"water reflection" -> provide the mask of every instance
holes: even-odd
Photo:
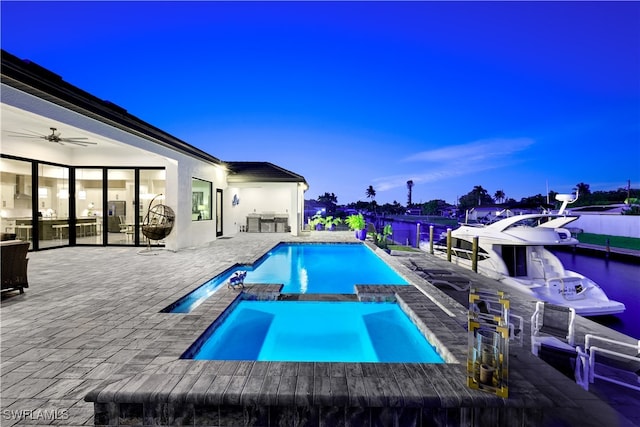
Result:
[[[628,263],[569,252],[554,251],[555,255],[561,260],[566,269],[578,272],[592,279],[602,287],[610,299],[623,302],[626,307],[625,312],[617,315],[592,317],[591,319],[599,323],[640,340],[640,322],[638,322],[638,314],[640,310],[640,269],[637,264]]]

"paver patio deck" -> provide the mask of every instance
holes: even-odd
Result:
[[[634,425],[600,397],[586,391],[530,354],[526,337],[524,347],[510,349],[510,399],[500,399],[465,387],[466,310],[409,268],[407,257],[380,255],[414,286],[406,289],[408,303],[421,307],[430,329],[460,364],[421,366],[417,364],[354,364],[193,361],[178,358],[217,316],[238,296],[237,291],[222,289],[189,315],[159,313],[162,308],[237,263],[252,263],[280,241],[354,241],[351,233],[313,232],[297,238],[282,234],[242,234],[201,247],[139,255],[141,248],[103,247],[63,248],[29,254],[29,287],[24,294],[3,297],[1,314],[2,425],[90,425],[117,420],[150,424],[263,425],[304,425],[348,424],[357,425],[385,425],[389,421],[400,425],[480,423],[478,412],[458,408],[501,408],[513,417],[501,418],[501,425],[549,423],[557,425]],[[456,269],[456,275],[466,275],[481,287],[496,286],[491,281],[424,254],[416,254],[418,260],[438,268]],[[528,319],[534,305],[524,297],[510,294],[514,311]],[[578,340],[598,325],[581,318],[578,323]],[[429,408],[449,407],[450,411],[433,418]],[[189,408],[186,413],[163,414],[163,408]],[[99,402],[95,419],[93,403],[84,400],[88,393]],[[166,406],[173,399],[190,403],[185,406]],[[162,408],[150,410],[150,402],[165,402]],[[388,412],[389,407],[404,407],[412,410]],[[436,306],[446,307],[454,316],[448,316]]]

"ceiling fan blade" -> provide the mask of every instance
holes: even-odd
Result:
[[[46,139],[46,136],[27,135],[25,133],[24,135],[18,134],[11,134],[13,135],[9,135],[9,136],[17,138],[23,138],[40,139]]]
[[[27,129],[22,129],[23,131],[28,132],[28,134],[30,134],[40,136],[45,136],[47,135],[39,132],[38,132]],[[28,135],[24,133],[23,133],[23,134]]]
[[[97,145],[97,143],[88,141],[83,141],[85,142],[79,141],[70,141],[62,140],[65,142],[69,144],[73,144],[79,146],[85,147],[88,145]],[[64,145],[61,141],[60,144]]]
[[[13,131],[5,131],[12,136],[19,136],[26,137],[39,138],[46,137],[46,135],[44,134],[39,134],[34,132],[30,133],[26,133]]]
[[[59,140],[64,141],[69,141],[82,140],[86,140],[89,138],[81,137],[70,137],[66,138],[66,137],[64,138],[58,138]]]

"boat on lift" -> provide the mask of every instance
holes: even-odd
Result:
[[[547,247],[574,245],[580,243],[565,226],[578,219],[580,215],[564,214],[567,204],[576,202],[578,194],[574,195],[560,194],[555,198],[563,203],[558,213],[549,213],[510,215],[508,211],[501,212],[491,224],[463,224],[452,232],[451,253],[453,262],[471,269],[472,263],[472,251],[474,237],[478,237],[478,248],[477,269],[479,273],[525,292],[537,299],[555,304],[575,308],[577,315],[592,316],[617,314],[625,311],[625,305],[621,302],[610,300],[600,286],[588,278],[578,273],[565,269],[561,262]],[[441,243],[435,246],[439,255],[446,256],[446,246]]]

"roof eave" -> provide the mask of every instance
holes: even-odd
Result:
[[[61,77],[34,63],[23,61],[2,49],[1,82],[24,92],[53,103],[127,132],[138,136],[160,145],[207,162],[220,165],[224,163],[221,160],[149,124],[130,114],[124,109],[108,101],[102,100],[64,81]]]

